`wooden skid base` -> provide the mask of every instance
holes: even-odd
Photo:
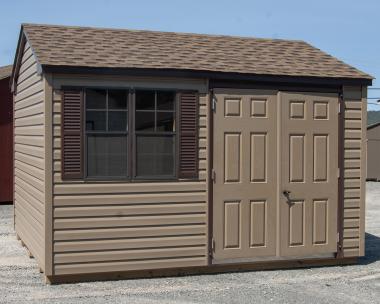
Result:
[[[296,268],[326,266],[347,265],[357,263],[358,257],[351,257],[349,258],[312,259],[306,260],[297,260],[279,261],[261,262],[241,264],[216,265],[204,266],[200,267],[182,268],[162,269],[138,271],[131,271],[85,274],[46,276],[45,280],[47,284],[68,283],[90,281],[101,281],[127,279],[150,278],[158,277],[179,276],[206,274],[213,274],[231,272],[239,272],[259,270],[291,269]]]

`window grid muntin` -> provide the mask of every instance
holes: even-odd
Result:
[[[167,132],[171,132],[175,134],[176,133],[178,116],[177,113],[176,91],[162,90],[151,90],[149,91],[154,91],[154,109],[150,110],[138,110],[136,105],[136,107],[135,112],[141,112],[139,113],[146,112],[154,112],[154,131],[147,131],[135,130],[135,134],[139,134],[141,133],[145,134],[152,133],[156,134],[157,132],[157,114],[158,112],[165,113],[174,113],[173,131],[161,131],[159,132],[167,134]],[[173,110],[158,110],[157,100],[158,92],[173,92]],[[136,99],[136,94],[139,92],[148,91],[150,90],[140,90],[140,89],[135,91],[135,101]],[[135,128],[136,126],[136,121],[134,126]],[[136,116],[135,114],[133,115]]]
[[[129,179],[131,175],[129,161],[131,156],[128,154],[130,143],[130,138],[129,129],[130,120],[129,115],[130,109],[129,105],[130,101],[130,95],[128,89],[119,89],[126,91],[127,107],[126,109],[113,109],[110,111],[116,111],[125,112],[126,116],[126,130],[120,131],[109,131],[108,118],[109,107],[108,102],[108,94],[109,90],[115,90],[102,88],[101,90],[106,90],[106,108],[99,109],[95,109],[87,108],[87,90],[96,89],[98,88],[86,88],[85,91],[85,103],[84,120],[85,126],[84,130],[85,134],[85,178],[95,180],[102,179],[106,180],[109,179],[113,180],[114,179],[119,180]],[[126,170],[126,174],[122,176],[113,176],[109,175],[105,176],[90,176],[88,173],[88,138],[92,135],[102,135],[106,136],[123,135],[126,137],[126,152],[127,150],[126,161],[127,166]],[[106,112],[106,131],[101,131],[87,130],[87,121],[86,117],[87,115],[87,111],[93,111]]]
[[[137,104],[135,110],[134,108],[134,112],[154,112],[154,131],[138,131],[134,129],[134,144],[133,150],[135,156],[133,161],[134,171],[134,179],[138,180],[155,179],[173,179],[177,177],[177,153],[178,149],[177,147],[178,143],[177,128],[178,119],[177,104],[177,92],[169,90],[147,90],[139,89],[134,92],[134,99],[136,102],[136,95],[140,91],[154,91],[154,109],[146,110],[137,110]],[[173,150],[173,175],[147,175],[141,176],[137,175],[138,170],[137,157],[138,152],[137,149],[137,136],[143,136],[150,137],[148,136],[161,137],[168,137],[166,136],[174,137]],[[157,131],[157,112],[167,112],[174,113],[173,131]],[[173,110],[158,110],[157,100],[158,92],[173,92]],[[136,122],[134,122],[134,128],[136,127]],[[136,117],[135,113],[133,117]]]
[[[155,89],[149,88],[127,89],[122,87],[118,88],[96,87],[85,87],[85,103],[86,101],[86,91],[89,89],[102,89],[107,91],[106,104],[107,108],[107,123],[106,128],[108,129],[108,90],[126,90],[127,105],[126,109],[113,109],[110,111],[117,111],[126,112],[127,120],[127,131],[106,131],[108,134],[125,134],[127,137],[127,176],[122,178],[109,176],[103,176],[89,177],[87,174],[87,133],[92,134],[102,134],[107,133],[104,131],[93,131],[84,129],[86,137],[85,153],[86,157],[84,166],[86,174],[85,179],[98,181],[117,180],[123,180],[131,182],[140,182],[144,180],[148,181],[151,180],[175,180],[178,176],[178,158],[179,144],[177,131],[179,126],[178,97],[178,91],[175,89],[165,88]],[[174,173],[173,176],[136,176],[136,135],[153,136],[174,136],[173,153],[173,169]],[[155,107],[154,111],[155,115],[155,131],[135,131],[135,114],[136,110],[135,105],[136,95],[136,91],[155,91]],[[157,120],[156,113],[159,112],[166,112],[174,113],[173,131],[157,131]],[[157,100],[157,92],[173,92],[173,109],[158,109]],[[84,123],[86,123],[86,114],[87,110],[96,111],[105,111],[106,109],[98,109],[86,108],[86,105],[84,108]],[[154,110],[137,110],[141,112],[149,112]]]

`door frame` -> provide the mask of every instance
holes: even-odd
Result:
[[[207,239],[208,243],[207,250],[207,256],[208,266],[213,265],[214,244],[213,231],[213,209],[214,205],[213,198],[213,193],[214,187],[213,176],[214,160],[213,162],[214,144],[214,110],[213,105],[214,93],[214,89],[233,89],[247,90],[274,89],[278,90],[278,94],[281,92],[293,92],[338,93],[338,99],[339,112],[338,121],[338,166],[339,170],[338,189],[337,216],[337,233],[339,237],[337,241],[337,251],[334,255],[334,258],[343,258],[343,221],[344,199],[344,120],[345,117],[343,91],[343,86],[335,87],[310,87],[306,86],[300,87],[296,86],[266,85],[233,85],[213,86],[209,87],[208,94],[208,109],[207,113],[208,117],[208,130],[207,137],[208,151],[207,155],[208,159],[207,189],[208,209],[208,220]],[[227,264],[252,262],[284,260],[298,260],[316,258],[331,258],[331,256],[319,255],[314,256],[300,257],[282,257],[278,256],[267,259],[263,258],[253,258],[249,260],[241,260],[237,259],[231,262],[226,261]],[[276,239],[277,245],[276,252],[279,253],[279,239]],[[279,192],[279,184],[276,189]],[[219,262],[217,264],[223,264]]]

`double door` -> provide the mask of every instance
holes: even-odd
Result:
[[[303,257],[334,253],[337,249],[336,235],[337,230],[338,182],[338,94],[326,93],[284,92],[264,90],[242,90],[220,89],[215,91],[216,105],[213,120],[213,167],[215,171],[213,189],[213,226],[212,233],[214,245],[213,263],[242,259],[261,259],[267,257]]]

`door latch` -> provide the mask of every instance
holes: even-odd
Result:
[[[291,205],[293,204],[293,203],[290,197],[291,191],[287,190],[284,190],[282,193],[286,198],[287,203]]]

